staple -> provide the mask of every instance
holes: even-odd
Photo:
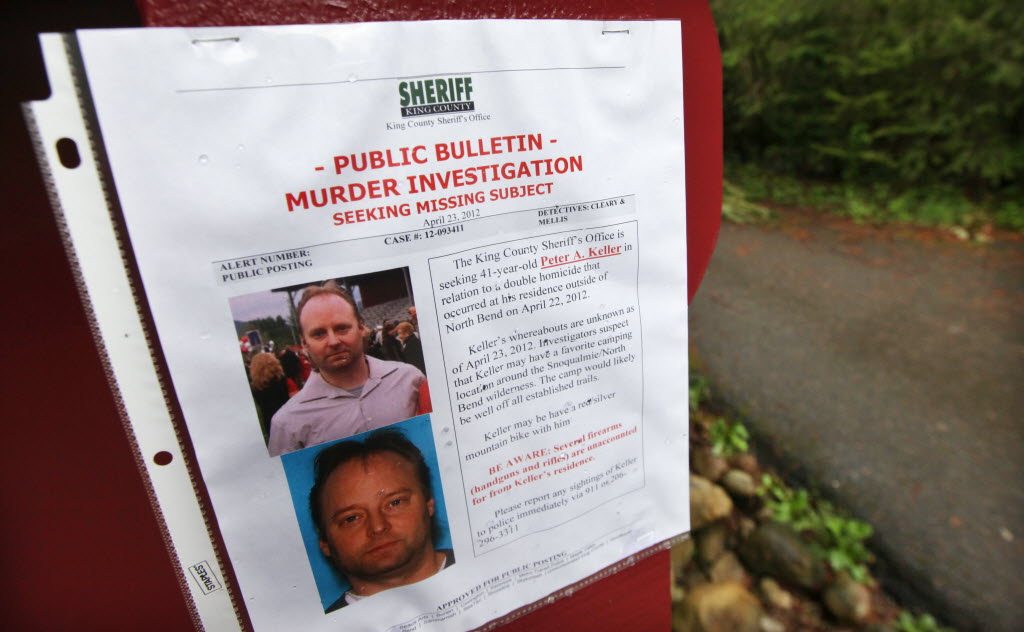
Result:
[[[619,30],[602,30],[602,35],[611,34],[629,34],[629,29],[623,29]]]
[[[235,36],[235,37],[208,38],[204,39],[194,39],[190,41],[194,45],[211,43],[224,42],[231,42],[236,43],[240,42],[240,37]]]

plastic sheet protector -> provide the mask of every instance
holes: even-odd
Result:
[[[124,424],[197,626],[213,630],[461,630],[491,626],[619,569],[689,531],[686,261],[681,27],[678,21],[607,22],[494,20],[229,28],[98,30],[41,36],[53,96],[25,106],[70,258]]]

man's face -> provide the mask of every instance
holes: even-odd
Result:
[[[349,576],[374,581],[399,581],[420,567],[425,559],[435,553],[431,537],[431,524],[435,508],[434,500],[426,498],[419,484],[412,464],[402,456],[391,452],[383,452],[347,462],[331,473],[324,486],[321,502],[323,525],[320,549],[338,569]]]
[[[304,306],[300,319],[304,347],[312,363],[323,372],[343,371],[363,359],[362,328],[351,305],[341,297],[329,294],[323,294],[310,299]]]

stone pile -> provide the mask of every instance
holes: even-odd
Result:
[[[830,570],[823,560],[813,554],[808,538],[784,524],[773,521],[757,492],[763,469],[751,453],[738,454],[726,459],[713,453],[710,446],[704,445],[698,429],[691,454],[690,494],[692,537],[672,548],[673,621],[675,632],[782,632],[788,630],[865,630],[876,632],[893,629],[883,622],[892,621],[899,608],[873,584],[865,585]]]

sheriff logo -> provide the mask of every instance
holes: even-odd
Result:
[[[475,111],[472,99],[473,87],[471,77],[441,77],[437,78],[402,81],[398,86],[402,118],[446,113]]]

